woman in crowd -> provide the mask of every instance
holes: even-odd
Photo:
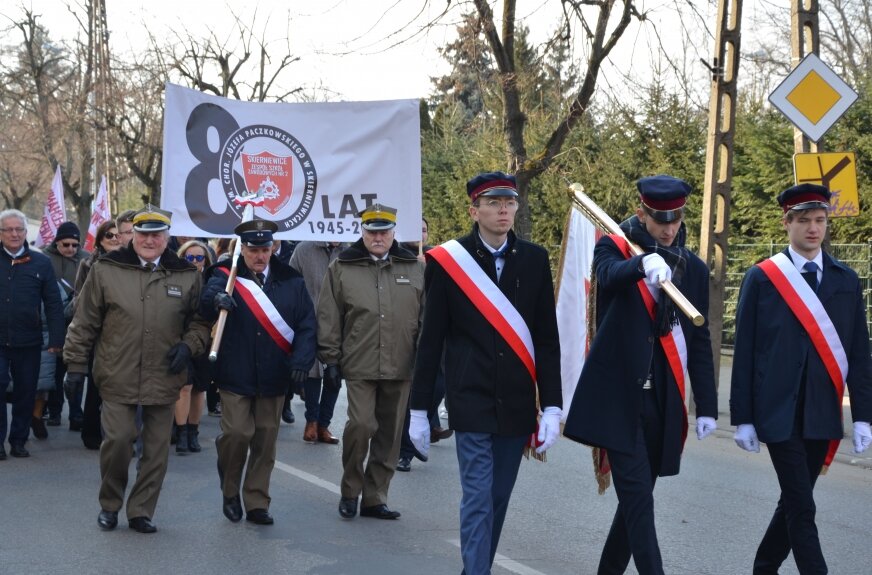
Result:
[[[102,439],[102,434],[100,424],[100,407],[102,402],[99,393],[94,383],[89,369],[85,396],[81,434],[82,440],[86,448],[94,450],[99,449]],[[121,240],[114,221],[110,220],[99,225],[96,234],[94,250],[90,257],[80,262],[75,281],[75,294],[79,294],[94,263],[103,255],[121,247]],[[71,304],[74,309],[76,302],[76,295]]]
[[[183,454],[201,452],[201,447],[198,440],[200,419],[204,409],[206,392],[211,382],[210,368],[207,353],[193,358],[188,370],[188,384],[181,389],[179,398],[175,404],[176,454]],[[179,257],[195,265],[201,273],[213,263],[210,251],[204,243],[197,240],[189,240],[182,244],[178,250]]]

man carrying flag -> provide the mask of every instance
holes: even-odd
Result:
[[[676,309],[659,284],[670,279],[698,310],[708,311],[708,267],[685,247],[684,208],[691,187],[680,179],[663,175],[639,179],[637,185],[641,203],[634,216],[619,225],[627,237],[612,235],[601,238],[594,250],[593,295],[595,299],[596,331],[571,404],[564,429],[564,436],[596,448],[597,474],[608,472],[603,463],[605,449],[619,502],[598,566],[598,574],[624,574],[631,556],[640,575],[664,574],[655,527],[653,489],[658,476],[677,475],[688,426],[686,406],[686,376],[690,377],[696,403],[698,440],[707,436],[716,428],[717,404],[711,345],[707,321],[698,327]],[[647,253],[632,257],[627,238]]]
[[[782,492],[769,526],[758,548],[753,567],[754,574],[776,573],[791,550],[800,573],[828,573],[815,524],[814,484],[824,465],[830,462],[843,435],[842,402],[845,384],[850,387],[855,453],[864,452],[872,442],[872,367],[862,285],[855,272],[820,249],[827,229],[830,194],[828,188],[806,182],[783,191],[777,199],[784,212],[782,221],[790,242],[787,249],[751,268],[746,274],[739,297],[730,402],[732,424],[736,425],[735,441],[740,448],[759,453],[761,441],[766,443]]]
[[[431,430],[427,414],[444,349],[446,396],[450,428],[455,431],[462,495],[460,510],[461,552],[465,575],[489,574],[523,453],[533,449],[541,456],[558,438],[562,404],[559,343],[551,272],[547,252],[542,247],[516,237],[511,230],[518,207],[515,177],[501,172],[481,173],[467,183],[473,227],[471,234],[429,250],[425,275],[426,297],[423,326],[416,359],[411,399],[410,439],[421,454],[428,454]],[[538,404],[544,408],[537,434]]]
[[[242,244],[233,294],[225,291],[233,263],[228,258],[209,268],[200,304],[201,316],[214,321],[222,308],[229,312],[217,359],[215,381],[221,393],[222,408],[221,433],[216,440],[219,479],[223,496],[222,512],[231,522],[239,522],[245,506],[247,521],[261,525],[271,525],[269,485],[275,462],[277,433],[289,376],[293,382],[304,383],[314,360],[316,347],[316,328],[314,308],[301,275],[272,255],[273,233],[278,229],[274,222],[254,219],[240,224],[234,230]]]

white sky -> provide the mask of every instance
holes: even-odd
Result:
[[[117,56],[146,47],[149,32],[158,38],[167,38],[170,29],[201,35],[212,29],[222,38],[234,28],[233,14],[239,15],[244,23],[266,30],[264,36],[276,42],[288,36],[292,53],[301,58],[284,77],[288,87],[324,88],[316,99],[339,100],[371,100],[427,97],[431,91],[431,76],[441,76],[449,71],[436,49],[452,40],[459,12],[442,19],[440,25],[419,34],[423,23],[436,17],[447,2],[443,0],[207,0],[106,0],[112,50]],[[700,25],[702,19],[710,29],[714,23],[716,0],[637,0],[641,11],[646,12],[647,24],[641,27],[634,21],[612,55],[612,62],[600,77],[600,90],[623,98],[634,96],[634,80],[648,77],[650,68],[668,64],[658,50],[664,45],[670,61],[684,69],[698,104],[705,104],[709,87],[708,74],[699,60],[712,58],[713,38]],[[15,16],[21,3],[30,4],[54,37],[72,36],[77,27],[65,5],[76,0],[3,0],[0,14]],[[541,41],[556,22],[560,3],[553,0],[519,1],[518,20],[529,24],[534,41]],[[744,7],[743,53],[752,51],[756,7],[764,0],[751,0]],[[691,45],[681,45],[681,26],[690,30]],[[676,15],[676,5],[686,13],[680,20]],[[771,6],[789,2],[781,0],[765,4]],[[501,8],[497,6],[495,12],[498,18]]]

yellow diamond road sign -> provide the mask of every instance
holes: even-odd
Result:
[[[769,96],[769,101],[812,141],[818,141],[857,99],[857,93],[840,78],[814,54],[808,54]]]
[[[797,184],[809,182],[822,185],[828,188],[832,194],[830,212],[830,217],[844,217],[859,216],[859,210],[855,154],[850,152],[834,152],[830,153],[803,153],[794,155],[795,180]]]

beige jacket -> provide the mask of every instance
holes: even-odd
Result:
[[[94,263],[80,294],[74,317],[69,327],[64,348],[64,359],[71,373],[86,373],[90,349],[95,348],[93,371],[94,380],[104,400],[128,404],[163,405],[175,402],[182,386],[187,383],[187,373],[170,374],[167,353],[174,344],[184,341],[195,355],[205,352],[211,327],[196,314],[201,290],[201,275],[194,266],[181,260],[169,250],[165,250],[155,271],[150,272],[141,266],[138,257],[131,247],[125,247],[106,255]]]
[[[413,254],[394,243],[386,260],[374,261],[366,250],[361,239],[343,252],[329,266],[322,285],[317,307],[318,323],[318,357],[325,364],[338,364],[345,379],[395,380],[411,379],[417,342],[423,311],[424,290],[423,265]]]

